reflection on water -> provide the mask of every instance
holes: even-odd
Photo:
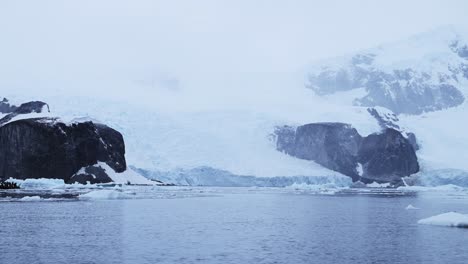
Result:
[[[416,225],[417,220],[447,211],[468,212],[468,199],[461,197],[434,197],[426,195],[395,196],[337,195],[319,196],[272,190],[266,192],[241,189],[226,192],[222,189],[209,191],[212,195],[203,195],[203,189],[185,189],[186,195],[179,199],[145,199],[57,202],[0,202],[0,243],[1,263],[466,263],[468,235],[468,230]],[[404,210],[409,203],[421,208],[421,210]]]

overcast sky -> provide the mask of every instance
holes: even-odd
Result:
[[[103,80],[128,80],[144,83],[157,81],[170,88],[179,89],[195,77],[204,80],[214,75],[234,79],[246,74],[282,73],[295,71],[311,61],[374,46],[381,43],[395,40],[447,24],[468,25],[468,1],[460,0],[321,0],[231,0],[81,0],[77,1],[49,0],[0,0],[0,82],[1,86],[23,87],[32,85],[76,89],[76,83],[97,83]]]

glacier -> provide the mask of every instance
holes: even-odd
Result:
[[[150,106],[133,102],[83,96],[53,95],[42,93],[30,94],[28,98],[37,97],[49,103],[52,112],[66,122],[77,120],[99,120],[118,130],[123,134],[126,144],[126,156],[128,164],[136,170],[140,169],[153,179],[165,181],[169,183],[187,185],[254,186],[286,186],[295,183],[321,184],[341,186],[348,186],[352,183],[347,177],[337,172],[329,170],[313,162],[300,160],[276,151],[273,133],[275,127],[283,123],[294,124],[331,120],[340,120],[353,123],[361,133],[368,134],[379,131],[379,126],[375,120],[369,118],[369,114],[363,109],[353,106],[336,107],[332,104],[325,103],[301,87],[280,105],[274,104],[251,108],[184,110],[186,109],[160,109],[161,105]],[[212,173],[201,173],[200,168],[212,168]],[[9,97],[18,100],[26,100],[16,95],[10,93]],[[310,101],[303,98],[317,100],[317,105],[309,105]],[[289,107],[294,98],[299,100],[297,105]],[[218,174],[215,180],[215,172],[228,172]]]

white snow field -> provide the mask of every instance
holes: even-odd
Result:
[[[449,213],[445,213],[427,218],[419,220],[417,224],[431,225],[442,226],[453,227],[464,228],[468,228],[468,215],[454,212],[447,212]]]

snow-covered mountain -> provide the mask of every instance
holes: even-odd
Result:
[[[346,56],[340,57],[317,63],[310,67],[308,74],[307,87],[313,90],[320,95],[329,95],[334,93],[360,89],[362,91],[356,94],[352,104],[371,107],[378,106],[387,108],[398,114],[419,114],[459,106],[465,101],[468,76],[468,40],[466,32],[450,26],[441,28],[414,36],[409,39],[384,45]]]
[[[17,86],[5,87],[1,95],[15,101],[41,100],[49,103],[52,112],[68,120],[76,118],[93,118],[120,131],[125,139],[127,164],[149,177],[180,184],[282,186],[291,183],[291,179],[297,183],[346,185],[351,183],[350,178],[310,161],[298,159],[276,150],[273,133],[276,127],[285,125],[296,126],[317,122],[340,122],[350,124],[363,136],[380,131],[382,124],[368,109],[372,105],[389,122],[407,135],[415,134],[420,148],[418,152],[422,173],[458,169],[457,178],[468,169],[465,154],[468,147],[468,132],[462,121],[468,116],[465,99],[468,93],[468,60],[465,34],[452,28],[445,28],[347,56],[316,63],[308,68],[306,88],[302,82],[302,76],[293,74],[284,79],[275,74],[257,76],[238,82],[227,81],[223,76],[212,76],[222,81],[214,84],[190,83],[195,89],[185,89],[183,81],[177,90],[159,89],[131,79],[123,81],[129,76],[116,76],[112,82],[101,81],[93,85],[114,84],[108,93],[91,93],[86,81],[74,85],[82,85],[86,93],[78,93],[50,85],[52,89],[29,89],[19,90]],[[204,85],[214,87],[219,84],[219,89],[203,89]]]
[[[468,126],[464,121],[468,115],[466,98],[468,94],[468,30],[451,26],[446,26],[430,32],[419,34],[407,39],[348,55],[316,63],[308,68],[306,86],[327,101],[365,107],[374,107],[385,113],[391,122],[404,130],[415,134],[420,148],[418,154],[421,165],[420,177],[445,177],[440,174],[457,174],[455,178],[468,177],[467,151],[468,147]]]

